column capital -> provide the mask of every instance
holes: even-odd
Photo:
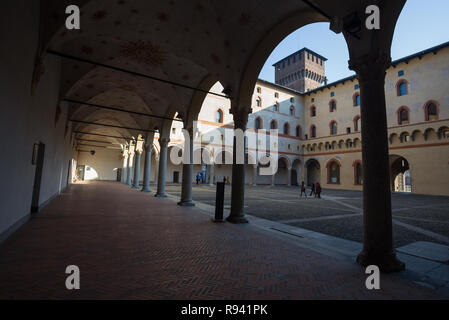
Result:
[[[351,58],[348,63],[349,63],[349,69],[354,70],[357,74],[359,82],[373,81],[378,80],[384,81],[385,77],[386,71],[391,65],[391,58],[390,54],[384,53],[370,53],[355,58]]]
[[[245,131],[247,127],[248,117],[250,112],[251,114],[251,109],[249,108],[241,108],[237,109],[235,107],[230,109],[230,113],[233,115],[234,123],[234,128],[236,129],[238,128],[243,130],[244,131]]]
[[[151,143],[152,144],[145,144],[144,147],[146,152],[152,152],[152,151],[154,147],[155,146]]]
[[[159,143],[161,147],[161,148],[166,147],[167,147],[167,146],[170,141],[170,139],[168,138],[161,138],[159,139]]]

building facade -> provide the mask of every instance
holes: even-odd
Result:
[[[354,190],[362,190],[363,170],[361,151],[362,147],[359,86],[355,76],[313,88],[309,82],[301,82],[301,71],[296,81],[287,82],[277,68],[285,63],[285,72],[289,73],[287,58],[275,64],[276,81],[285,85],[259,80],[255,86],[252,102],[252,112],[249,116],[246,133],[255,135],[258,147],[268,135],[261,130],[278,129],[278,139],[276,146],[277,170],[274,175],[262,175],[260,170],[264,167],[260,162],[253,146],[247,146],[245,181],[247,185],[299,185],[303,180],[308,186],[318,181],[323,188]],[[449,196],[449,94],[447,82],[449,78],[449,42],[393,62],[386,75],[386,92],[391,184],[392,191]],[[194,142],[194,157],[202,162],[195,161],[193,182],[200,173],[202,183],[213,184],[218,181],[232,179],[232,165],[222,163],[224,159],[232,159],[232,138],[226,137],[234,128],[229,99],[209,94],[206,98],[198,117],[196,135],[203,136],[202,142]],[[182,183],[182,164],[172,162],[170,155],[179,156],[179,147],[184,147],[183,122],[172,122],[168,153],[166,181],[170,183]],[[159,163],[159,139],[156,133],[152,155],[151,182],[157,182]],[[324,67],[325,58],[315,54],[313,63],[320,65],[320,58],[323,64],[322,72],[310,73],[317,84],[325,80]],[[224,87],[217,82],[209,91],[221,93]],[[308,48],[295,53],[307,61]],[[302,70],[301,59],[296,58],[296,69]],[[307,68],[306,79],[313,68]],[[143,179],[143,163],[141,163],[141,179]],[[217,146],[223,147],[223,151],[217,152]],[[299,84],[304,87],[301,91],[297,90]],[[116,166],[121,166],[118,158]]]

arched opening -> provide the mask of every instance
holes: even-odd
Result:
[[[290,127],[289,123],[285,123],[283,129],[283,134],[286,135],[290,135]]]
[[[330,125],[330,135],[336,135],[337,133],[337,125],[336,121],[331,121],[329,127]]]
[[[390,155],[391,178],[390,176],[392,191],[397,192],[412,192],[412,180],[409,163],[406,158],[398,155]]]
[[[354,172],[354,185],[363,185],[363,171],[362,162],[361,160],[357,160],[353,162]]]
[[[340,169],[341,165],[339,161],[335,159],[331,159],[327,164],[326,166],[327,168],[328,184],[340,184]]]
[[[296,137],[301,137],[301,127],[298,125],[296,128]]]
[[[329,103],[329,111],[332,112],[336,111],[337,107],[337,104],[335,99],[332,99]]]
[[[316,115],[316,108],[315,106],[311,106],[310,109],[310,117],[315,117]]]
[[[295,186],[296,186],[300,185],[301,173],[301,163],[300,159],[295,159],[292,164],[291,175],[291,184]]]
[[[321,183],[320,178],[321,173],[320,172],[320,166],[319,162],[315,159],[309,159],[306,163],[305,167],[307,180],[306,182],[308,186],[312,186],[311,185],[316,183],[317,182]]]
[[[262,119],[261,117],[257,117],[255,120],[255,129],[258,130],[263,129],[263,124]]]
[[[288,159],[282,157],[278,159],[278,169],[276,173],[275,174],[275,184],[278,185],[287,185],[289,177],[288,176],[289,172],[288,171],[289,163]]]
[[[400,125],[407,124],[410,122],[409,115],[409,108],[405,106],[400,107],[397,112],[398,120],[398,124]]]
[[[219,123],[223,123],[223,111],[220,109],[219,108],[216,112],[216,122]]]
[[[354,94],[353,97],[353,106],[356,107],[360,106],[360,95],[358,92]]]
[[[435,101],[431,101],[427,102],[424,108],[425,108],[425,120],[427,121],[431,121],[438,120],[439,112],[439,106],[437,102]]]
[[[400,79],[396,85],[397,95],[398,96],[403,96],[408,94],[408,84],[407,80],[403,79],[401,81]]]
[[[314,125],[313,124],[310,128],[310,137],[312,138],[316,138],[316,126]]]
[[[273,119],[270,123],[270,129],[275,130],[273,129],[277,129],[277,122],[274,120]]]

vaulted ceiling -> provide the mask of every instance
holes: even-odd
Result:
[[[42,57],[48,49],[85,59],[137,72],[192,87],[199,87],[205,78],[212,76],[222,83],[225,88],[230,88],[231,96],[237,95],[243,82],[253,87],[264,61],[279,42],[291,32],[303,25],[318,21],[327,21],[325,17],[300,0],[265,1],[257,0],[197,0],[193,1],[177,0],[95,0],[89,1],[41,0],[41,43]],[[62,59],[61,97],[172,118],[177,111],[183,119],[187,115],[195,91],[142,77],[69,59]],[[100,122],[108,121],[123,126],[147,129],[162,128],[161,120],[152,118],[90,108],[77,103],[71,103],[71,118]],[[65,7],[76,3],[81,9],[81,30],[67,30],[65,26]],[[313,2],[331,13],[341,11],[344,6],[328,0],[318,0]],[[135,135],[133,131],[103,128],[96,131]],[[254,68],[249,80],[244,74],[248,68]],[[256,50],[262,51],[262,56],[255,59]],[[76,125],[92,130],[95,126]],[[344,1],[349,8],[355,1]],[[279,24],[283,26],[281,31],[276,29]]]

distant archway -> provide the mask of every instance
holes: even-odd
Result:
[[[305,165],[306,171],[307,182],[306,182],[309,186],[317,182],[321,183],[320,182],[320,166],[319,162],[315,159],[309,159],[306,163]]]
[[[391,170],[390,177],[392,191],[399,192],[412,192],[412,182],[409,163],[406,158],[398,155],[390,155],[390,166]]]

